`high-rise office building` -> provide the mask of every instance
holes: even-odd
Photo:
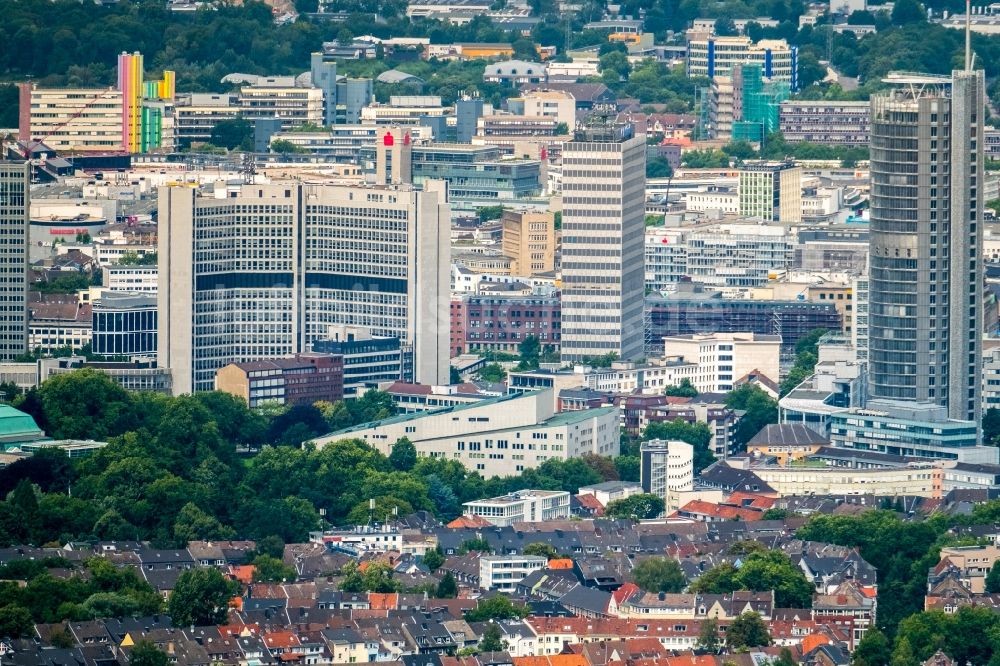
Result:
[[[766,221],[793,224],[801,222],[802,218],[801,183],[801,168],[791,163],[758,161],[760,162],[744,162],[739,168],[739,185],[738,198],[740,215],[762,219]]]
[[[29,221],[30,180],[31,166],[29,162],[11,161],[0,161],[0,233],[4,237],[0,247],[0,360],[8,361],[27,351],[27,256]]]
[[[312,343],[329,337],[331,327],[360,326],[376,336],[399,338],[412,352],[411,380],[428,384],[448,383],[450,216],[445,183],[432,180],[421,191],[408,186],[350,186],[288,182],[225,188],[206,198],[185,185],[160,189],[158,360],[173,372],[175,394],[212,389],[216,370],[230,363],[278,357],[309,351]]]
[[[924,75],[890,75],[891,90],[871,99],[871,214],[868,335],[869,391],[874,398],[932,402],[946,407],[949,419],[979,420],[980,402],[981,335],[983,316],[981,247],[984,181],[983,137],[985,100],[983,72],[955,71],[951,77]]]
[[[679,508],[679,493],[693,490],[693,446],[683,441],[655,439],[642,443],[640,447],[640,480],[644,492],[654,494],[663,499],[667,514]]]
[[[645,170],[646,154],[644,135],[636,135],[630,125],[593,124],[579,130],[573,141],[566,143],[563,150],[562,285],[562,360],[576,363],[588,356],[600,356],[614,353],[624,360],[643,356]]]

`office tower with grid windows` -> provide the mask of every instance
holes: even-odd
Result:
[[[31,166],[28,162],[0,160],[0,360],[9,361],[27,351],[27,256],[29,223],[30,179]]]
[[[561,350],[563,362],[579,362],[588,357],[616,354],[620,359],[636,359],[643,356],[644,330],[645,170],[646,156],[645,135],[635,135],[631,127],[597,122],[577,130],[574,140],[563,147]]]
[[[421,191],[410,186],[350,186],[293,182],[218,188],[214,197],[200,195],[187,185],[160,188],[158,362],[172,370],[175,394],[213,389],[216,370],[228,364],[280,357],[310,351],[313,342],[329,338],[331,328],[359,327],[378,337],[399,338],[412,353],[412,370],[406,379],[428,384],[448,384],[450,214],[444,182],[430,180]]]
[[[966,69],[953,72],[951,77],[905,74],[889,75],[890,90],[871,99],[871,217],[868,325],[869,393],[875,398],[936,403],[947,408],[948,418],[978,421],[980,415],[983,303],[983,274],[981,254],[984,180],[984,74]]]

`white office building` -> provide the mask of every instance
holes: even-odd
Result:
[[[480,570],[479,585],[482,590],[494,590],[513,594],[518,583],[531,573],[547,567],[547,559],[543,557],[516,555],[502,555],[498,556],[482,556],[479,561]]]
[[[699,392],[726,392],[733,389],[733,381],[755,371],[775,381],[779,379],[781,336],[749,333],[712,333],[705,334],[664,337],[664,352],[666,356],[677,356],[689,363],[697,364],[698,372],[691,380]]]
[[[644,302],[645,164],[646,148],[644,135],[634,135],[631,126],[609,126],[599,125],[577,132],[575,139],[563,146],[562,200],[562,310],[561,353],[563,362],[578,362],[589,356],[616,354],[622,359],[636,359],[643,355],[644,331],[643,312]]]
[[[339,440],[354,439],[363,441],[387,455],[398,440],[406,436],[415,446],[418,456],[455,460],[486,477],[513,475],[539,466],[549,459],[565,460],[588,454],[615,456],[619,451],[619,413],[616,407],[556,413],[551,390],[481,400],[475,403],[451,406],[437,410],[401,415],[331,433],[313,441],[320,447]]]
[[[563,491],[535,490],[523,490],[508,495],[463,503],[463,511],[465,516],[477,516],[499,527],[508,527],[518,523],[527,522],[532,523],[568,519],[570,515],[570,493]]]
[[[202,196],[189,186],[168,186],[160,189],[159,281],[160,363],[172,370],[176,394],[213,389],[215,371],[228,364],[290,355],[309,350],[313,342],[327,338],[331,326],[354,326],[368,329],[373,336],[398,338],[412,350],[412,380],[430,385],[448,383],[449,231],[450,214],[444,182],[430,180],[421,191],[408,186],[350,186],[293,182],[215,188],[215,196]]]
[[[680,505],[680,493],[693,490],[694,477],[693,458],[693,446],[683,441],[654,439],[644,442],[640,446],[640,479],[644,492],[654,494],[663,499],[665,504],[665,512],[669,513],[678,509]]]

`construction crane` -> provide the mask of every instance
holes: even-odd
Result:
[[[26,140],[23,148],[21,151],[23,159],[30,161],[33,150],[78,118],[88,109],[98,102],[103,100],[111,93],[118,92],[112,87],[90,100],[74,112],[64,121],[58,125],[41,138],[31,139]]]

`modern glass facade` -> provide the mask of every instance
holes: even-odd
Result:
[[[980,135],[983,125],[984,85],[982,72],[954,72],[951,78],[916,75],[889,77],[895,88],[872,98],[871,163],[871,215],[869,297],[869,334],[870,392],[876,398],[931,402],[946,407],[950,418],[977,420],[980,412],[980,384],[982,313],[981,221],[983,201],[983,148]]]

